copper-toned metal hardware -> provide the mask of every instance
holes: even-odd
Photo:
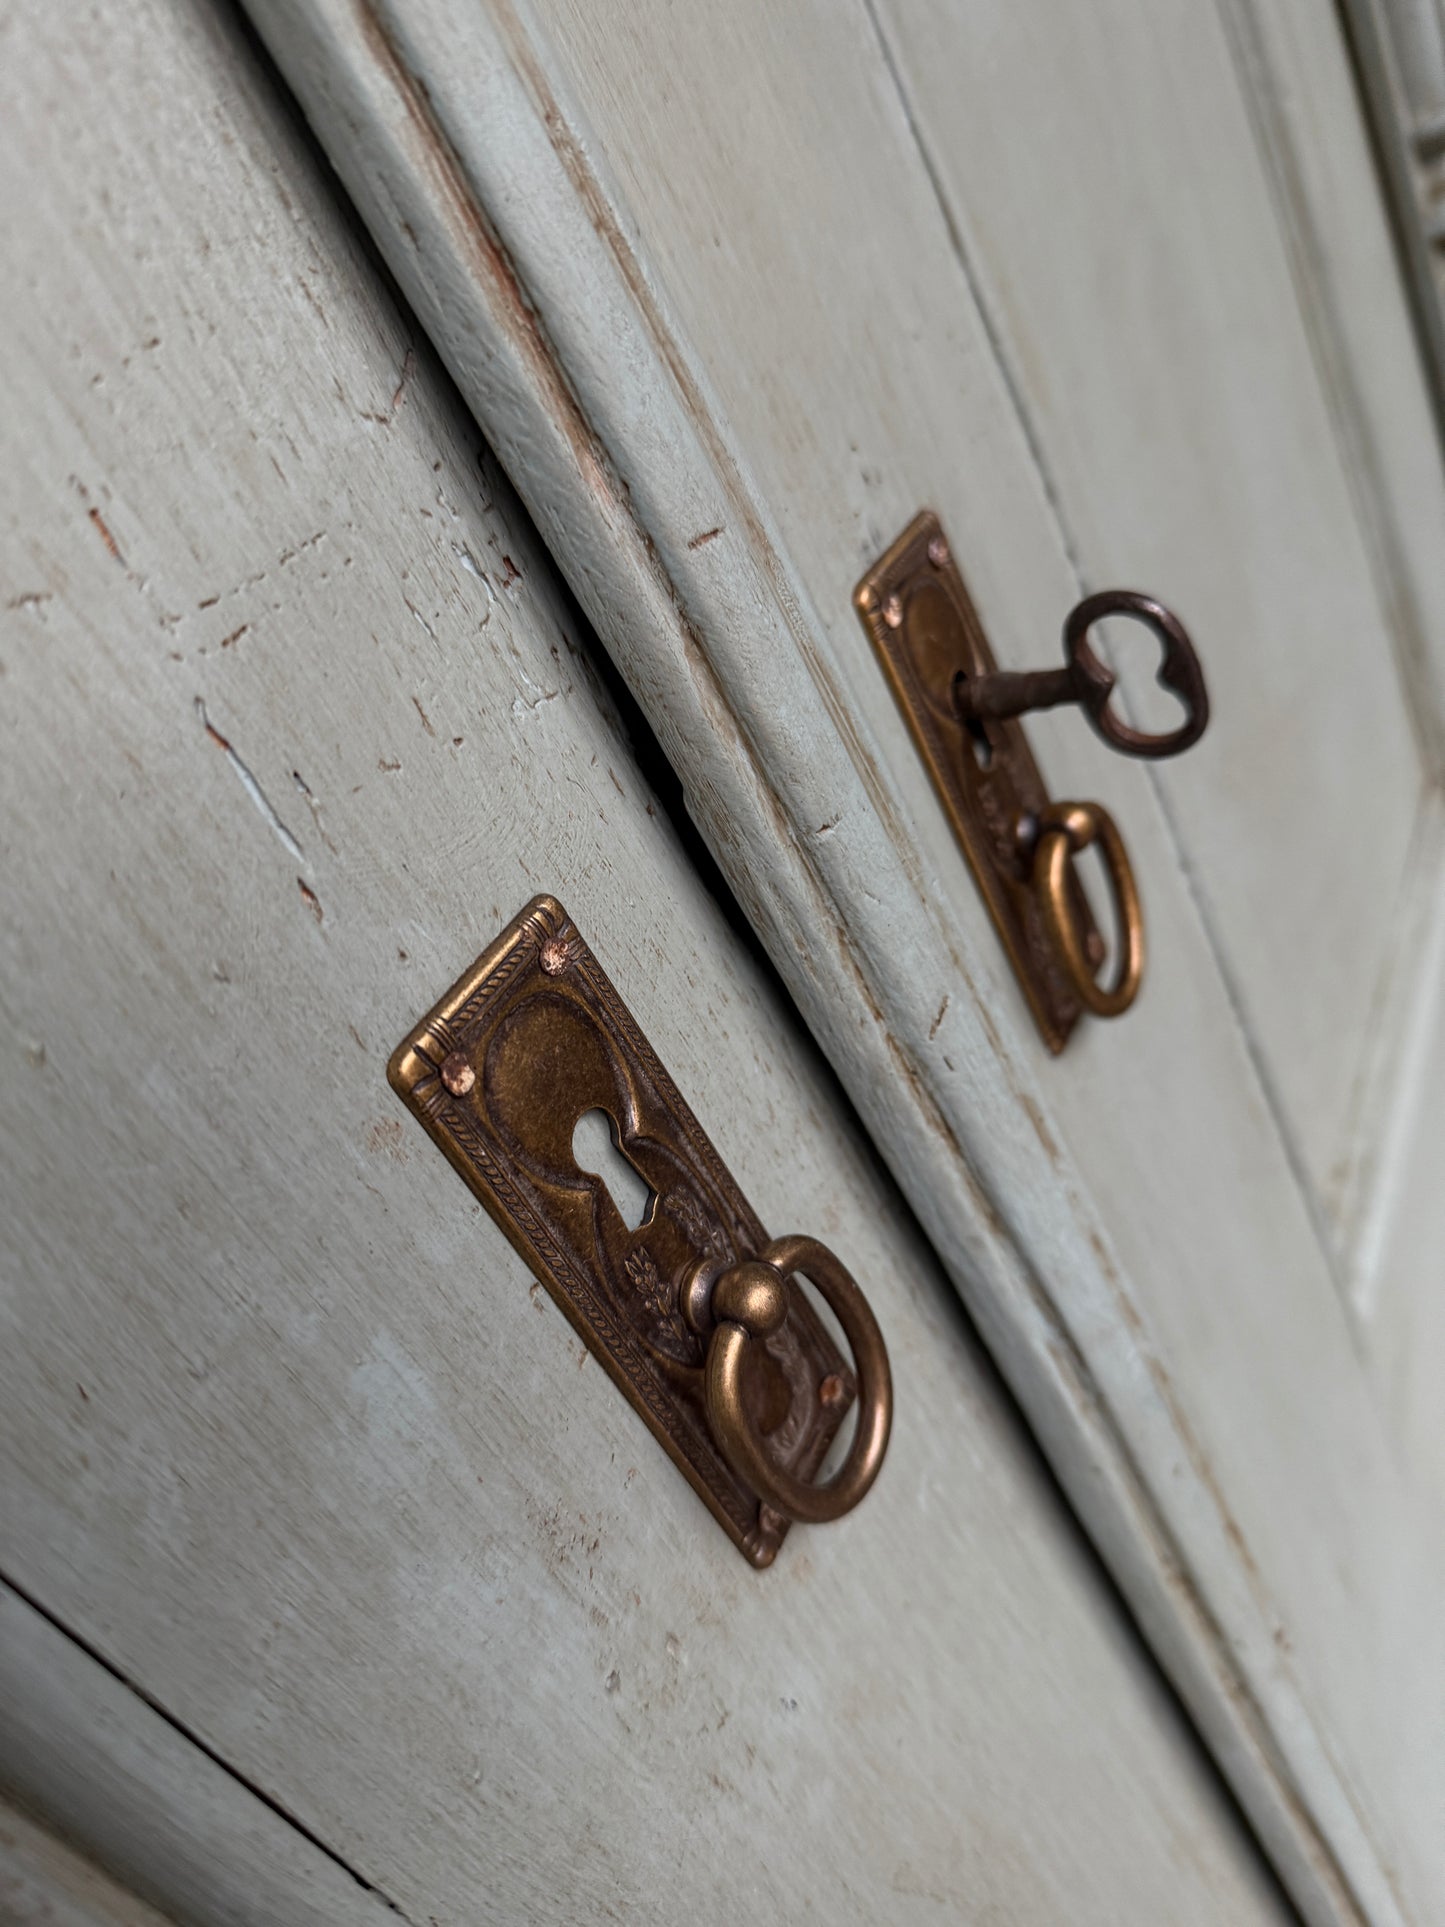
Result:
[[[848,1271],[827,1248],[811,1238],[792,1236],[771,1241],[757,1257],[723,1273],[712,1292],[712,1313],[717,1322],[707,1354],[706,1406],[714,1434],[731,1463],[777,1512],[789,1519],[819,1523],[836,1519],[856,1505],[872,1485],[885,1455],[892,1417],[891,1377],[884,1342],[866,1300]],[[860,1410],[853,1441],[843,1466],[825,1483],[799,1479],[773,1460],[747,1412],[745,1369],[754,1347],[775,1331],[787,1312],[786,1281],[799,1271],[814,1283],[845,1331],[858,1370]],[[841,1402],[841,1381],[830,1373],[817,1390],[821,1408],[836,1410]]]
[[[832,1518],[862,1497],[882,1460],[892,1408],[886,1353],[861,1293],[835,1257],[809,1239],[770,1238],[598,963],[556,899],[539,896],[513,921],[393,1054],[389,1081],[538,1276],[735,1543],[757,1567],[772,1563],[791,1518]],[[641,1223],[630,1230],[602,1178],[579,1167],[571,1145],[579,1118],[598,1108],[610,1119],[615,1144],[652,1192]],[[855,1397],[857,1381],[796,1280],[812,1278],[854,1346],[864,1396],[855,1436],[840,1474],[819,1486],[812,1484]]]
[[[1039,820],[1034,866],[1050,936],[1067,969],[1072,986],[1083,1004],[1093,1013],[1106,1018],[1121,1015],[1135,999],[1142,979],[1145,952],[1142,915],[1135,881],[1121,837],[1111,816],[1099,804],[1051,804]],[[1073,856],[1097,840],[1116,901],[1120,941],[1113,982],[1107,989],[1094,976],[1100,959],[1090,955],[1074,919],[1069,881]]]
[[[1100,736],[1113,747],[1130,756],[1158,759],[1179,755],[1200,739],[1209,721],[1209,704],[1202,668],[1187,632],[1171,611],[1150,596],[1131,590],[1108,590],[1092,595],[1075,606],[1064,624],[1065,665],[1061,668],[1029,672],[994,671],[981,676],[960,668],[952,687],[958,714],[965,721],[1000,721],[1064,704],[1079,704]],[[1137,618],[1151,628],[1163,646],[1156,681],[1178,695],[1186,710],[1185,721],[1170,733],[1151,734],[1134,729],[1119,717],[1110,702],[1117,678],[1087,642],[1090,629],[1100,621],[1120,614]]]
[[[443,1062],[440,1068],[440,1075],[443,1083],[450,1094],[456,1097],[466,1096],[475,1085],[476,1077],[474,1070],[464,1051],[453,1051]]]
[[[1184,628],[1161,603],[1132,591],[1108,591],[1080,602],[1064,624],[1065,664],[1059,669],[1020,674],[1000,671],[937,518],[925,510],[859,582],[853,598],[1047,1044],[1061,1051],[1083,1010],[1118,1016],[1138,994],[1144,955],[1142,913],[1119,831],[1097,805],[1053,805],[1018,718],[1031,709],[1076,701],[1105,740],[1128,754],[1155,757],[1177,754],[1199,739],[1208,721],[1208,698],[1199,662]],[[1116,678],[1089,645],[1089,631],[1104,617],[1123,614],[1146,621],[1163,644],[1158,680],[1179,695],[1187,712],[1182,726],[1166,735],[1148,735],[1122,722],[1110,704]],[[1120,954],[1108,988],[1095,981],[1106,949],[1070,858],[1097,839],[1119,910]]]

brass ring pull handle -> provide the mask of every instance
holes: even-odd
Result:
[[[1144,967],[1145,951],[1142,913],[1136,885],[1120,833],[1108,812],[1098,803],[1054,803],[1039,814],[1033,873],[1049,938],[1080,1001],[1098,1017],[1117,1017],[1129,1008],[1138,993]],[[1075,854],[1098,841],[1117,907],[1120,945],[1112,982],[1107,988],[1098,982],[1070,902],[1070,865]]]
[[[858,1504],[875,1480],[886,1450],[892,1419],[891,1375],[884,1341],[863,1293],[842,1263],[821,1242],[798,1234],[772,1240],[757,1259],[736,1264],[716,1279],[710,1307],[716,1322],[706,1361],[706,1408],[712,1431],[723,1453],[740,1477],[775,1511],[794,1521],[818,1523],[834,1520]],[[749,1424],[742,1393],[742,1368],[749,1346],[778,1328],[788,1314],[787,1276],[799,1271],[814,1284],[841,1324],[853,1355],[860,1387],[855,1436],[842,1467],[825,1483],[809,1484],[776,1465]]]
[[[1065,667],[1032,672],[993,671],[977,677],[960,671],[954,679],[953,700],[959,718],[980,723],[1016,717],[1032,711],[1074,702],[1082,707],[1098,734],[1112,747],[1131,756],[1156,759],[1179,755],[1200,739],[1209,721],[1209,701],[1201,665],[1185,626],[1164,604],[1136,590],[1116,589],[1090,595],[1075,606],[1064,624]],[[1144,622],[1163,646],[1156,680],[1179,697],[1186,710],[1185,721],[1170,733],[1152,734],[1135,729],[1120,718],[1111,701],[1117,678],[1089,644],[1089,632],[1101,619],[1123,614]]]
[[[1139,990],[1145,949],[1137,893],[1120,837],[1106,813],[1094,805],[1053,805],[1024,720],[1030,711],[1077,703],[1101,739],[1123,754],[1154,759],[1178,755],[1201,739],[1211,718],[1204,672],[1187,630],[1174,613],[1154,597],[1132,589],[1111,589],[1088,596],[1069,611],[1063,625],[1063,664],[1027,673],[1001,670],[944,529],[933,511],[921,510],[868,570],[853,592],[858,611],[1048,1049],[1059,1053],[1086,1012],[1113,1017],[1129,1007]],[[1158,733],[1135,728],[1122,717],[1117,677],[1094,646],[1095,625],[1117,616],[1144,624],[1158,645],[1157,681],[1183,704],[1178,727]],[[1102,984],[1104,946],[1071,859],[1093,841],[1099,844],[1118,911],[1119,954]]]

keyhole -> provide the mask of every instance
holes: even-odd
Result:
[[[636,1230],[650,1218],[656,1195],[619,1146],[614,1125],[609,1115],[600,1108],[593,1108],[582,1115],[574,1129],[572,1151],[579,1170],[600,1177],[629,1231]]]
[[[962,719],[971,744],[976,763],[981,770],[990,769],[993,759],[993,747],[988,737],[985,725],[976,717],[967,716]]]
[[[961,670],[956,673],[951,686],[956,718],[962,724],[976,763],[980,770],[986,771],[991,767],[994,757],[993,745],[989,737],[987,727],[981,719],[963,712],[959,700],[960,694],[968,679],[967,672]]]

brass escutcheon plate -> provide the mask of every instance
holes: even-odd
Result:
[[[1060,1052],[1083,1011],[1045,926],[1043,904],[1031,880],[1031,855],[1019,836],[1020,822],[1036,820],[1051,800],[1018,719],[965,723],[953,704],[954,679],[960,671],[971,677],[989,674],[998,666],[936,515],[924,510],[861,580],[853,599],[1049,1049]],[[1081,887],[1071,874],[1068,889],[1081,940],[1091,950],[1103,946]]]
[[[389,1081],[546,1287],[731,1538],[756,1567],[771,1564],[789,1526],[734,1473],[713,1440],[705,1410],[706,1339],[683,1317],[679,1286],[701,1260],[712,1273],[764,1251],[769,1236],[596,959],[557,900],[540,895],[509,925],[392,1055]],[[856,1393],[855,1378],[794,1278],[788,1280],[789,1314],[779,1330],[751,1348],[743,1392],[750,1423],[780,1467],[805,1481],[814,1478]],[[578,1119],[595,1108],[610,1117],[616,1144],[654,1194],[642,1224],[630,1230],[602,1178],[579,1167],[571,1147]]]

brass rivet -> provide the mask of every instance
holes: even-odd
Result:
[[[903,619],[903,606],[901,597],[896,593],[889,596],[884,604],[883,615],[885,623],[891,628],[895,629],[901,626]]]
[[[539,953],[540,966],[544,973],[550,976],[559,975],[567,966],[569,959],[569,947],[563,939],[553,937],[544,942]]]
[[[946,540],[940,535],[935,535],[927,544],[927,553],[930,563],[935,567],[941,569],[947,566],[950,560],[950,552]]]
[[[832,1372],[822,1380],[818,1389],[819,1402],[826,1406],[833,1406],[839,1403],[845,1395],[845,1388],[841,1375]]]
[[[463,1097],[472,1090],[476,1082],[476,1073],[466,1054],[461,1051],[453,1051],[443,1061],[440,1072],[443,1084],[453,1096]]]

